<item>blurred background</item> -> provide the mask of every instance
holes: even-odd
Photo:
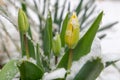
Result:
[[[96,2],[98,9],[100,9],[104,11],[104,15],[103,19],[102,24],[111,23],[114,21],[118,21],[119,22],[110,29],[105,31],[107,32],[102,32],[107,34],[107,35],[102,41],[101,39],[102,53],[103,54],[104,54],[107,60],[108,59],[113,59],[118,58],[119,60],[120,56],[120,22],[119,24],[120,20],[120,13],[119,9],[120,5],[120,0],[100,0]],[[104,70],[101,75],[106,75],[103,77],[101,77],[101,80],[120,80],[120,61],[116,63],[116,64],[109,67]]]
[[[87,28],[93,22],[95,18],[99,13],[99,12],[103,11],[104,13],[103,19],[99,29],[97,35],[101,41],[102,54],[106,60],[115,60],[120,59],[120,13],[120,0],[0,0],[0,67],[1,67],[11,59],[17,59],[21,58],[20,49],[20,42],[19,35],[17,27],[17,18],[18,10],[19,8],[23,8],[27,15],[29,19],[29,21],[31,25],[31,29],[33,33],[33,40],[37,42],[40,42],[42,47],[42,36],[41,36],[44,24],[47,14],[49,11],[50,10],[51,12],[54,24],[53,26],[54,28],[53,33],[57,31],[59,32],[62,21],[65,17],[65,15],[69,12],[73,12],[74,10],[77,14],[79,19],[81,31]],[[120,80],[120,61],[105,69],[104,70],[98,78],[97,80]]]

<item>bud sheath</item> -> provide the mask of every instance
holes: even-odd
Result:
[[[29,25],[28,20],[26,15],[22,9],[19,9],[18,16],[18,25],[20,32],[25,33],[28,31]]]
[[[61,41],[59,33],[58,35],[57,33],[53,39],[52,44],[52,46],[53,52],[55,56],[58,56],[60,54],[61,46]]]

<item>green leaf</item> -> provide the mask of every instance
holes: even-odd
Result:
[[[116,62],[120,61],[120,59],[112,61],[107,61],[105,67],[107,67],[113,64],[113,66]]]
[[[28,32],[28,34],[32,40],[32,36],[31,27],[29,27]]]
[[[19,63],[17,64],[20,72],[21,80],[37,80],[42,78],[43,74],[42,70],[36,65],[28,61],[19,61],[21,62],[17,62]]]
[[[18,69],[16,65],[17,60],[16,62],[16,60],[12,60],[6,64],[2,69],[0,72],[0,80],[12,80],[14,78],[18,71]]]
[[[21,4],[22,8],[22,9],[25,13],[27,11],[26,6],[26,4],[22,2]]]
[[[86,14],[86,19],[88,19],[94,12],[96,8],[96,6],[95,4],[92,8],[91,6],[91,10],[89,10],[89,14],[87,16]]]
[[[73,80],[96,80],[96,78],[100,75],[101,71],[105,68],[104,67],[103,63],[101,63],[101,59],[96,58],[98,59],[92,61],[88,61],[80,70]]]
[[[67,50],[66,53],[65,53],[57,66],[57,68],[63,68],[64,67],[67,71],[68,64],[69,52],[69,50]]]
[[[44,0],[43,4],[44,2],[43,7],[42,15],[46,14],[45,13],[46,6],[46,2],[48,1]]]
[[[90,20],[89,20],[88,19],[90,18],[88,17],[92,17],[91,16],[94,12],[95,8],[96,10],[96,5],[90,8],[93,8],[90,10],[89,11],[90,7],[89,8],[85,7],[85,10],[83,16],[82,14],[82,19],[80,19],[81,21],[81,30],[82,30],[87,27],[90,23],[94,21],[94,17]],[[85,21],[87,21],[88,20],[89,21],[88,22]],[[84,23],[86,24],[84,25],[83,26]],[[88,14],[86,14],[87,12]],[[89,12],[90,13],[88,13],[88,12]]]
[[[59,26],[61,24],[64,12],[67,0],[64,0],[64,3],[60,14],[59,21]]]
[[[59,0],[56,0],[55,7],[54,5],[55,10],[54,17],[54,22],[57,23],[57,19],[58,11],[58,6]]]
[[[82,28],[82,26],[86,19],[87,10],[88,10],[87,6],[86,6],[83,14],[81,19],[80,20],[80,24],[81,24],[80,28]]]
[[[89,29],[86,33],[79,41],[76,47],[75,48],[74,50],[73,48],[74,57],[73,55],[73,60],[78,60],[83,56],[89,53],[91,48],[91,46],[97,31],[99,27],[100,23],[102,19],[103,12],[101,12],[96,19]]]
[[[51,70],[51,69],[49,65],[50,63],[49,64],[48,60],[43,59],[46,57],[43,57],[42,60],[42,62],[45,72],[50,72]]]
[[[98,30],[98,32],[103,31],[109,29],[115,25],[118,24],[118,21],[111,23],[104,26]]]
[[[75,11],[77,14],[78,15],[81,10],[82,5],[83,1],[84,0],[80,0],[80,1]]]
[[[39,44],[37,42],[36,51],[36,60],[37,64],[41,69],[43,71],[44,73],[44,71],[41,60],[40,53]]]
[[[22,55],[22,57],[26,55],[26,53],[25,44],[23,43],[25,43],[23,33],[20,32],[20,39],[21,43],[20,41],[21,45]]]
[[[52,21],[51,14],[49,13],[47,18],[45,27],[44,31],[43,42],[43,46],[44,54],[48,56],[49,56],[51,51],[52,45]]]
[[[28,42],[27,40],[28,44],[29,56],[35,59],[35,50],[33,42],[28,38],[27,37]]]
[[[68,2],[68,6],[67,11],[70,12],[70,8],[71,6],[70,2]]]
[[[104,39],[102,38],[106,37],[106,34],[103,34],[97,37],[100,39]]]
[[[60,35],[62,47],[66,46],[65,45],[65,34],[68,22],[69,18],[69,13],[68,13],[65,18],[62,25],[61,34]]]
[[[27,37],[27,42],[28,48],[29,56],[35,59],[35,51],[33,42],[31,41],[32,40]],[[21,44],[22,53],[22,57],[25,56],[26,56],[26,50],[25,45],[24,34],[20,32],[20,36]]]

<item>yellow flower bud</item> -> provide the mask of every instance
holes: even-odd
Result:
[[[18,16],[18,25],[20,32],[25,33],[28,31],[29,27],[29,25],[28,20],[26,15],[22,9],[19,9]]]
[[[78,19],[75,12],[74,12],[71,17],[69,21],[68,22],[65,35],[65,42],[68,46],[69,48],[73,49],[76,45],[79,39],[79,32],[80,30],[79,25],[80,27],[78,20]]]
[[[57,33],[53,39],[52,44],[52,49],[55,56],[58,56],[60,54],[61,46],[61,42],[60,35]]]

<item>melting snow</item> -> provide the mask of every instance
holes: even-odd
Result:
[[[59,68],[61,69],[58,69],[54,71],[49,73],[45,73],[43,77],[43,80],[51,80],[59,78],[64,78],[66,73],[66,70],[63,68]]]
[[[28,59],[27,58],[27,56],[25,56],[20,60],[22,61],[23,60],[27,60],[33,63],[36,64],[36,60],[31,57]]]

